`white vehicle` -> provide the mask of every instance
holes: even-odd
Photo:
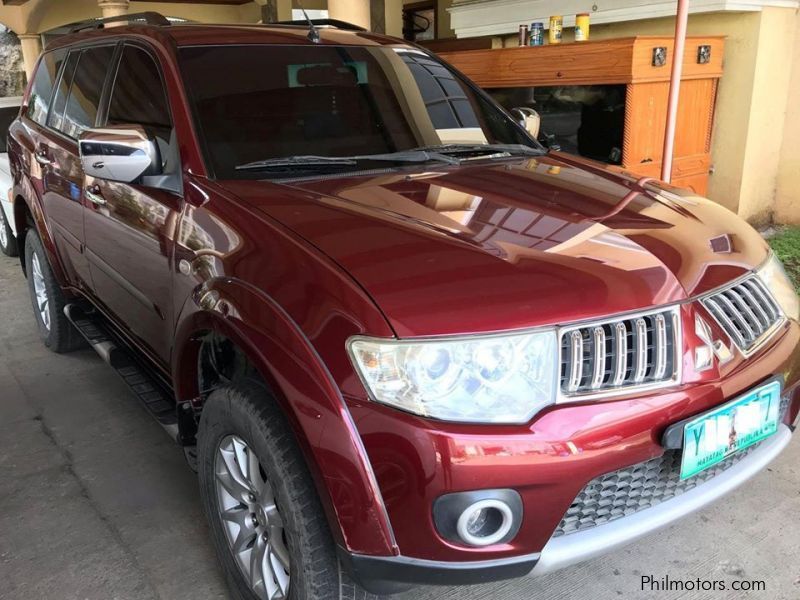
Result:
[[[12,181],[6,145],[9,125],[17,117],[23,97],[0,98],[0,249],[6,256],[17,256],[16,231],[14,221],[12,204],[9,198],[9,192],[12,186]]]

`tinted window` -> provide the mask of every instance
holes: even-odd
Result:
[[[82,132],[89,128],[94,127],[103,87],[109,68],[114,51],[113,45],[84,49],[80,56],[68,97],[64,119],[61,130],[67,135],[74,138],[78,138]]]
[[[137,47],[126,46],[123,51],[119,68],[116,76],[108,113],[108,124],[139,124],[149,128],[167,130],[171,128],[171,120],[164,88],[157,65],[147,52]]]
[[[19,113],[19,107],[7,107],[3,108],[0,108],[0,153],[7,152],[7,138],[9,127]]]
[[[138,124],[143,126],[158,142],[162,160],[162,167],[165,173],[175,172],[177,165],[177,143],[174,138],[166,94],[157,64],[147,51],[137,47],[125,46],[114,83],[108,111],[107,124],[113,125]]]
[[[59,130],[63,130],[63,123],[64,111],[75,71],[81,52],[79,51],[74,51],[70,53],[60,78],[52,103],[47,123],[49,127]]]
[[[436,58],[411,48],[306,46],[227,46],[181,48],[181,66],[210,165],[218,178],[260,177],[259,173],[245,172],[234,167],[250,161],[299,155],[349,156],[387,153],[440,144],[481,144],[490,143],[533,144],[504,112],[476,92]]]
[[[44,125],[47,118],[48,107],[52,94],[54,82],[66,53],[65,49],[45,53],[38,66],[31,90],[26,116],[36,122]]]

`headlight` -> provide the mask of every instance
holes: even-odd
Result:
[[[800,319],[800,302],[794,287],[791,281],[785,271],[780,261],[775,255],[771,255],[770,258],[756,271],[759,277],[772,294],[775,299],[781,307],[784,313],[788,318],[796,320]]]
[[[525,423],[537,412],[555,401],[557,374],[556,334],[552,329],[533,333],[466,337],[411,342],[368,338],[353,338],[349,344],[349,351],[355,367],[373,400],[419,415],[447,421],[493,423]]]

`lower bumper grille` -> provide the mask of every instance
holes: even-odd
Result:
[[[668,450],[660,457],[598,477],[588,483],[576,498],[562,519],[552,537],[571,534],[615,520],[654,506],[683,493],[709,480],[746,457],[759,444],[755,444],[708,469],[686,480],[680,480],[681,450]]]
[[[652,507],[688,491],[718,475],[743,459],[759,446],[759,442],[686,480],[680,480],[681,450],[666,450],[662,456],[600,476],[589,482],[574,500],[554,532],[553,537],[564,536],[604,524]],[[780,413],[782,421],[788,406],[788,398],[781,401]]]

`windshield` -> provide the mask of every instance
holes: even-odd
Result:
[[[352,157],[363,159],[371,155],[383,155],[379,167],[393,166],[385,155],[423,148],[450,148],[463,145],[501,144],[540,148],[514,121],[442,63],[422,51],[401,47],[380,47],[233,45],[188,47],[180,50],[181,68],[208,165],[214,176],[221,179],[262,178],[274,175],[260,170],[276,167],[274,159],[294,157]],[[338,172],[365,168],[359,161],[316,161],[313,167]],[[280,161],[282,168],[297,167],[301,160],[288,165]]]

